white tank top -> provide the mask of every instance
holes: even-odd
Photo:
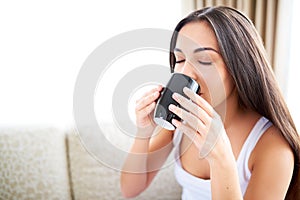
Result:
[[[211,184],[210,180],[205,180],[194,176],[189,173],[182,168],[180,158],[180,144],[182,136],[182,132],[176,130],[174,134],[173,142],[175,149],[175,157],[176,161],[174,171],[175,169],[175,176],[177,181],[182,187],[182,200],[186,200],[201,199],[206,200],[211,199]],[[267,118],[261,117],[258,121],[253,128],[250,133],[243,145],[236,162],[238,171],[239,181],[242,193],[244,195],[251,177],[251,173],[248,167],[248,162],[250,155],[254,148],[256,144],[262,135],[272,124]]]

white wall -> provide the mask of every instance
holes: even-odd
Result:
[[[72,108],[74,83],[81,66],[90,53],[103,42],[113,36],[129,30],[140,28],[162,28],[172,30],[181,17],[180,0],[157,0],[147,1],[143,0],[83,1],[59,0],[48,1],[30,0],[26,1],[16,0],[10,1],[1,1],[0,8],[0,126],[23,125],[52,125],[61,127],[68,126],[73,123]]]

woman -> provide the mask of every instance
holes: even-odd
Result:
[[[188,75],[197,81],[201,87],[200,93],[196,94],[187,89],[183,91],[190,100],[175,93],[173,97],[184,109],[172,106],[168,108],[183,119],[185,123],[175,120],[171,121],[176,128],[176,132],[160,129],[152,135],[156,127],[152,120],[152,114],[162,89],[162,85],[148,92],[137,102],[136,109],[137,136],[126,161],[121,176],[121,185],[123,196],[132,197],[137,195],[147,188],[174,147],[177,158],[175,166],[175,175],[178,182],[183,188],[182,199],[299,199],[299,188],[298,179],[300,147],[299,136],[276,82],[269,64],[260,38],[251,21],[241,13],[231,8],[225,7],[212,7],[202,9],[194,12],[179,22],[172,36],[170,50],[170,59],[171,71]]]

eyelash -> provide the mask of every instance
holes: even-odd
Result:
[[[184,60],[180,60],[175,62],[177,64],[184,62],[186,61]]]
[[[213,63],[211,62],[206,62],[198,61],[200,64],[205,65],[210,65]],[[185,62],[185,60],[178,60],[180,61],[176,61],[175,64],[179,64],[183,62]]]

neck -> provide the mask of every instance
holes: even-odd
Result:
[[[238,102],[238,95],[236,91],[234,90],[227,98],[226,100],[216,107],[215,108],[215,109],[220,116],[224,124],[224,128],[226,129],[230,127],[232,123],[236,118],[241,117],[241,115],[246,111],[242,108],[241,108]]]

